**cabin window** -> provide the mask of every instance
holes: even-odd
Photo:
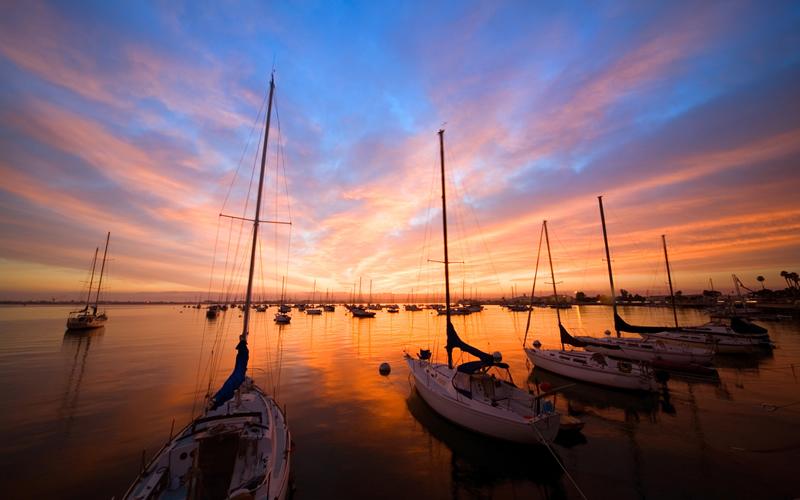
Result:
[[[453,385],[456,390],[462,394],[466,396],[471,398],[472,396],[470,377],[468,374],[461,372],[457,372],[453,378]]]
[[[596,363],[602,366],[606,366],[607,364],[605,357],[602,354],[598,353],[594,353],[591,357],[592,360]]]
[[[495,395],[495,378],[484,374],[471,377],[476,388],[480,390],[487,399],[494,399]]]

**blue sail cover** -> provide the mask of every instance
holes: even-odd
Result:
[[[236,390],[243,383],[246,374],[249,357],[249,351],[246,340],[242,339],[236,347],[237,352],[234,369],[222,386],[214,396],[211,401],[211,409],[214,410],[232,398]]]
[[[482,362],[490,365],[495,363],[492,355],[484,352],[468,344],[461,340],[451,322],[448,321],[447,328],[447,338],[446,349],[448,356],[448,365],[451,369],[453,367],[452,358],[452,352],[454,348],[458,348],[479,358]]]

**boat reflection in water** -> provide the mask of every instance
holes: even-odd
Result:
[[[561,480],[562,472],[549,451],[543,446],[532,446],[499,440],[479,434],[455,425],[438,414],[413,390],[406,401],[407,408],[416,421],[437,441],[444,445],[440,450],[435,442],[430,443],[430,453],[437,454],[447,450],[451,452],[450,468],[452,484],[452,498],[460,498],[464,495],[482,497],[487,495],[501,497],[513,493],[520,498],[529,498],[522,488],[525,482],[543,498],[564,497],[568,494]]]
[[[633,393],[580,382],[553,373],[542,369],[534,368],[529,377],[529,382],[540,387],[545,383],[549,384],[557,395],[564,396],[571,414],[582,414],[589,408],[600,410],[616,409],[625,411],[626,421],[629,416],[637,420],[643,415],[652,421],[659,408],[659,402],[663,397],[664,391],[657,393]]]
[[[71,357],[69,373],[66,379],[67,385],[62,398],[59,415],[65,421],[65,434],[69,435],[80,398],[81,387],[85,373],[90,349],[93,342],[97,345],[105,331],[105,326],[89,330],[67,330],[64,334],[62,345],[62,352]]]

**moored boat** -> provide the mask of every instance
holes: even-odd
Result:
[[[93,287],[93,281],[99,248],[96,248],[94,256],[86,303],[82,309],[75,311],[69,313],[66,324],[67,329],[72,331],[81,330],[89,330],[99,328],[105,325],[108,318],[105,312],[98,313],[99,303],[99,299],[104,272],[110,235],[108,231],[101,267],[94,304],[90,304]]]
[[[446,335],[447,364],[432,362],[430,350],[421,350],[415,358],[406,352],[405,357],[414,380],[414,386],[422,398],[441,416],[467,429],[496,438],[521,443],[551,443],[558,433],[561,417],[555,410],[553,404],[541,395],[534,395],[517,387],[510,378],[507,365],[494,357],[462,341],[459,337],[451,321],[449,270],[446,209],[443,130],[439,130],[442,186],[442,209],[444,252]],[[454,367],[452,353],[455,348],[477,357],[478,361],[470,361]]]
[[[525,353],[537,368],[547,370],[560,375],[585,382],[622,389],[646,391],[657,391],[658,387],[653,373],[648,364],[638,361],[627,361],[613,359],[596,352],[565,350],[564,344],[571,343],[575,340],[561,323],[560,309],[555,309],[562,346],[560,350],[552,349],[542,349],[539,341],[535,341],[532,346],[524,346]],[[542,230],[547,246],[554,297],[558,297],[550,249],[547,222],[543,221]]]
[[[125,495],[124,499],[175,499],[179,498],[284,499],[289,491],[291,438],[285,415],[278,403],[247,376],[249,356],[248,340],[252,298],[252,292],[265,166],[274,88],[274,76],[270,82],[269,99],[253,228],[246,296],[243,311],[243,323],[233,370],[215,394],[208,398],[206,408],[175,436],[171,436],[168,442],[142,470]]]

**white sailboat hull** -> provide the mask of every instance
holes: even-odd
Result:
[[[408,357],[407,361],[415,380],[415,387],[420,395],[435,411],[448,420],[463,427],[482,434],[507,441],[529,444],[548,443],[554,440],[559,430],[560,414],[553,412],[535,417],[532,409],[529,415],[522,415],[505,408],[502,401],[495,406],[474,400],[457,393],[452,384],[452,377],[455,372],[445,365],[435,364]]]
[[[190,498],[212,496],[247,498],[262,500],[285,499],[290,489],[289,480],[290,476],[291,438],[284,414],[275,401],[254,385],[242,385],[240,397],[226,403],[216,410],[209,411],[200,418],[191,423],[165,445],[144,469],[125,495],[123,499],[136,500]],[[203,487],[204,472],[211,481],[219,479],[209,471],[203,471],[201,456],[204,452],[201,443],[227,437],[235,441],[235,463],[228,482],[223,485],[223,491],[210,492]]]
[[[714,351],[707,347],[700,348],[678,343],[668,344],[658,340],[649,340],[618,338],[575,337],[577,340],[588,343],[584,348],[588,351],[601,353],[608,356],[636,361],[659,362],[664,362],[677,365],[705,365],[712,362]]]
[[[640,364],[619,362],[612,359],[604,358],[605,366],[601,363],[594,362],[592,358],[593,354],[589,352],[573,351],[548,350],[526,347],[525,351],[528,357],[536,367],[567,377],[594,384],[623,389],[656,392],[658,388],[655,378],[649,370],[645,370]]]
[[[107,319],[106,314],[96,315],[90,315],[92,314],[84,316],[73,316],[68,318],[66,325],[67,329],[72,330],[84,330],[100,328],[104,326]]]
[[[656,333],[645,333],[639,334],[648,339],[657,339],[672,344],[683,344],[691,346],[709,347],[714,349],[717,353],[726,354],[743,354],[756,352],[770,345],[757,338],[753,338],[745,336],[716,335],[714,334],[692,333],[687,331],[665,331]]]

